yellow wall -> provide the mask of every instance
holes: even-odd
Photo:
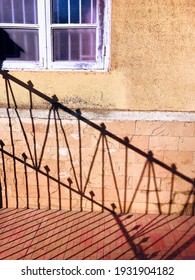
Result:
[[[135,110],[188,111],[195,111],[195,0],[113,0],[112,7],[111,57],[111,67],[109,73],[55,72],[10,72],[15,76],[25,82],[31,80],[37,89],[50,96],[56,94],[60,100],[69,107],[94,109]],[[2,79],[0,79],[0,86],[1,90],[0,101],[1,106],[5,104],[5,92]],[[29,98],[17,87],[16,92],[21,95],[21,102],[25,107],[28,102]],[[37,106],[43,106],[37,99]]]

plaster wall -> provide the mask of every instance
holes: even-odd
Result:
[[[50,96],[56,95],[62,103],[72,108],[77,108],[95,110],[93,109],[148,111],[195,111],[195,0],[165,0],[161,1],[155,0],[112,0],[112,7],[111,30],[111,56],[110,71],[105,73],[101,72],[57,72],[46,71],[40,72],[30,71],[19,71],[11,72],[12,75],[25,82],[31,80],[35,87],[44,93]],[[17,85],[13,85],[14,92],[19,98],[21,107],[29,107],[29,99]],[[6,92],[3,79],[1,77],[0,82],[0,107],[6,106]],[[35,98],[34,103],[35,107],[43,108],[47,105]]]

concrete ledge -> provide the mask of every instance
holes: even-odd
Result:
[[[156,112],[134,111],[129,112],[127,111],[86,111],[82,110],[82,116],[90,120],[110,121],[117,120],[133,120],[156,121],[176,121],[195,122],[195,112]],[[10,117],[17,118],[16,109],[13,109],[0,108],[0,118],[8,118],[8,109],[9,111]],[[32,116],[35,118],[44,119],[48,119],[48,110],[43,110],[32,109]],[[29,109],[17,109],[17,111],[21,118],[27,118],[31,117]],[[61,110],[59,110],[62,119],[74,120],[76,118],[66,113]],[[53,114],[51,114],[51,118],[53,118]]]

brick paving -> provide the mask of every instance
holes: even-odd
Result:
[[[191,259],[195,260],[195,217],[170,215],[172,216],[161,215],[143,214],[134,214],[114,215],[107,212],[102,213],[96,212],[76,212],[57,210],[12,209],[0,209],[0,259],[25,260],[34,260],[38,259],[45,260],[66,260],[73,259],[86,260],[93,259],[91,260],[142,259],[158,260],[165,259]]]

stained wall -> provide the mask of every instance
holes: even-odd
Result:
[[[36,72],[23,71],[11,72],[15,76],[25,82],[31,80],[35,87],[50,96],[57,95],[61,102],[73,108],[104,109],[114,110],[175,111],[195,111],[195,105],[195,0],[165,0],[161,1],[155,0],[124,0],[116,1],[112,1],[111,22],[110,69],[107,73],[91,72],[52,72],[48,71]],[[18,93],[20,97],[20,102],[23,107],[28,107],[28,100],[20,89],[15,86],[15,94]],[[0,79],[0,86],[1,90],[0,101],[1,108],[5,105],[5,90],[3,87],[4,80]],[[44,107],[43,103],[36,99],[37,108]]]

